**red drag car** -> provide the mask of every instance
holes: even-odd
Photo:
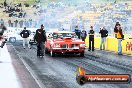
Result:
[[[55,32],[52,32],[48,33],[47,38],[47,42],[45,44],[45,53],[50,53],[50,54],[53,58],[55,55],[56,54],[61,54],[59,53],[64,54],[80,54],[80,56],[84,56],[85,46],[85,42],[79,39],[78,38],[74,32],[64,31],[59,31]]]

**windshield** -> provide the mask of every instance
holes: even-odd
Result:
[[[77,35],[74,33],[53,33],[53,37],[54,39],[66,37],[77,38]]]

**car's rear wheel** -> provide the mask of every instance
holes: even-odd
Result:
[[[50,54],[53,58],[55,55],[55,54],[51,49]]]
[[[84,57],[84,52],[81,52],[80,55],[82,57]]]

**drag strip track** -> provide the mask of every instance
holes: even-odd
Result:
[[[104,64],[110,66],[117,67],[119,70],[119,68],[125,71],[130,73],[131,72],[132,74],[132,68],[131,70],[132,66],[126,64],[122,62],[121,63],[116,61],[113,61],[106,58],[108,57],[104,58],[97,56],[87,54],[85,55],[85,59],[84,61],[84,57],[83,60],[75,59],[73,60],[75,61],[79,61],[77,62],[85,66],[86,65],[87,66],[92,65],[90,66],[96,67],[96,66],[90,63],[88,63],[88,61],[87,62],[85,60],[91,60],[92,61],[98,62],[102,64]],[[113,72],[105,70],[107,71],[104,72],[105,71],[104,70],[100,68],[101,69],[97,68],[97,69],[101,71],[98,73],[102,73],[103,75],[103,72],[106,73],[107,75],[107,73],[112,74],[116,74]],[[33,49],[36,49],[36,47],[33,47]],[[70,61],[70,63],[73,62],[73,61]],[[95,71],[96,68],[94,68]],[[95,73],[94,71],[92,72]]]
[[[76,59],[72,60],[73,59],[69,60],[64,60],[60,59],[60,61],[64,61],[63,62],[68,64],[75,65],[77,67],[81,66],[84,67],[87,72],[91,74],[116,74],[112,72],[99,67],[88,62],[83,61],[81,58]],[[79,59],[80,59],[80,60],[79,61]]]
[[[116,68],[116,72],[106,70],[102,68],[98,67],[97,63],[96,65],[93,65],[93,61],[94,63],[95,61],[98,62],[101,64],[101,62],[97,60],[97,61],[94,59],[96,58],[97,59],[101,59],[93,56],[93,59],[91,55],[90,57],[92,58],[90,60],[88,57],[81,59],[83,58],[77,57],[73,58],[74,56],[72,58],[68,57],[66,59],[64,55],[64,58],[62,55],[61,58],[54,57],[54,59],[61,61],[73,67],[73,65],[76,69],[78,66],[83,66],[88,74],[123,74],[123,73],[119,73],[117,69],[124,70],[122,72],[124,71],[125,67],[122,69],[123,68],[118,68],[118,64],[116,65],[112,65],[114,69],[115,68]],[[129,84],[131,85],[123,84],[107,84],[112,86],[114,86],[110,88],[117,88],[115,87],[124,88],[131,88],[132,87],[132,83]],[[112,62],[111,64],[107,64],[107,62],[105,63],[104,61],[102,65],[105,64],[110,65],[111,66]],[[129,70],[128,72],[124,73],[127,74],[128,74],[129,71],[129,73],[130,74]],[[90,63],[92,60],[92,64]]]
[[[120,67],[121,63],[112,61],[110,60],[105,59],[107,58],[102,58],[102,59],[99,57],[88,55],[87,57],[86,54],[84,58],[75,56],[67,57],[69,56],[58,56],[51,58],[59,61],[60,61],[67,64],[73,68],[74,68],[74,71],[76,71],[75,69],[80,66],[82,66],[87,70],[85,71],[89,73],[87,74],[114,74],[118,73],[116,74],[122,74],[116,69],[120,69],[118,70],[124,70],[120,72],[124,72],[123,71],[127,73],[128,71],[129,73],[132,71],[126,70],[125,65],[124,67]],[[106,70],[100,67],[99,68],[97,64],[92,64],[95,62],[97,62],[103,65],[106,64],[104,65],[111,66],[113,68],[115,68],[116,70],[116,72],[110,71],[111,70]],[[112,84],[112,86],[116,86],[118,85],[119,88],[130,88],[130,85],[129,85],[123,84],[125,85],[120,84],[120,85],[118,84],[116,85]]]
[[[36,46],[32,46],[32,49],[23,49],[22,44],[14,44],[14,46],[18,52],[25,61],[31,68],[45,86],[47,88],[132,88],[132,83],[128,84],[87,84],[83,86],[78,85],[76,81],[76,71],[79,66],[83,66],[88,74],[121,74],[123,73],[132,74],[130,67],[132,66],[128,65],[129,66],[128,68],[125,66],[127,66],[126,64],[118,62],[114,62],[113,60],[109,60],[106,58],[101,58],[97,56],[93,56],[91,55],[85,54],[85,57],[71,56],[63,56],[57,55],[56,57],[52,57],[48,54],[45,55],[44,58],[38,58],[36,55]],[[127,69],[126,71],[126,67]]]
[[[97,74],[98,73],[98,74],[115,74],[115,73],[101,68],[102,68],[98,67],[96,65],[93,65],[93,64],[84,61],[83,59],[81,59],[81,57],[80,58],[77,57],[79,59],[75,59],[76,57],[75,56],[72,56],[72,58],[70,57],[69,60],[65,60],[66,58],[63,59],[63,56],[61,56],[62,58],[61,59],[58,59],[58,58],[54,57],[54,59],[60,60],[59,61],[63,61],[64,63],[68,63],[69,65],[71,64],[71,65],[74,65],[75,67],[79,67],[79,65],[83,66],[88,72],[92,74]],[[36,49],[36,47],[33,47],[34,49]],[[72,59],[72,58],[74,58]],[[92,58],[92,57],[91,58]],[[71,58],[71,59],[70,58]],[[80,59],[80,60],[79,60]],[[82,60],[83,60],[83,61]],[[88,68],[88,69],[87,69]]]
[[[16,47],[12,46],[15,51],[15,52],[24,65],[31,75],[36,82],[38,84],[39,88],[46,88],[38,78],[35,74],[34,72],[28,64],[24,61],[23,57],[20,56],[18,52],[15,48]]]
[[[85,68],[90,67],[87,69],[85,69],[91,73],[97,73],[104,74],[102,73],[109,74],[117,74],[114,72],[110,71],[97,67],[97,66],[90,63],[89,62],[89,61],[93,61],[98,62],[101,64],[105,64],[106,65],[115,67],[122,70],[126,72],[132,73],[132,68],[131,70],[132,66],[124,64],[125,63],[119,63],[121,62],[114,61],[107,59],[106,58],[108,57],[104,58],[98,56],[88,55],[86,53],[85,58],[81,59],[82,58],[74,59],[73,58],[73,62],[71,57],[71,60],[65,60],[65,57],[63,61],[63,62],[66,61],[67,61],[69,65],[70,63],[76,65],[74,66],[78,66],[79,63],[81,65]],[[33,47],[33,49],[36,49],[36,47]],[[53,57],[56,59],[59,59],[57,58]],[[71,56],[74,57],[76,56]],[[60,59],[61,60],[63,57]],[[68,58],[70,59],[69,56]],[[90,69],[92,70],[87,70]],[[80,59],[82,60],[79,60]]]
[[[63,60],[60,60],[60,61],[63,61],[64,63],[67,63],[68,65],[72,65],[72,66],[78,67],[81,64],[81,66],[83,66],[85,69],[87,73],[87,74],[115,74],[114,72],[111,71],[108,71],[98,67],[98,66],[93,65],[84,61],[80,61],[80,60],[72,60],[72,61],[67,61],[65,60],[64,62]],[[116,88],[116,87],[119,87],[119,88],[131,88],[131,86],[126,84],[107,84],[113,86],[113,87],[110,87],[110,88]],[[132,83],[130,83],[132,85]],[[55,58],[56,59],[56,58]],[[77,64],[78,63],[78,64]],[[119,73],[118,73],[119,74]],[[107,87],[106,88],[107,88]],[[109,87],[108,88],[109,88]]]
[[[108,65],[119,68],[125,71],[130,73],[131,72],[132,74],[132,66],[128,65],[127,65],[123,63],[118,62],[106,59],[108,57],[104,58],[100,58],[99,56],[97,60],[97,57],[90,55],[85,55],[85,57],[89,60],[90,60],[104,64]]]

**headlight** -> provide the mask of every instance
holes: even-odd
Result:
[[[80,47],[85,47],[85,44],[80,44]]]
[[[59,48],[60,48],[60,44],[54,44],[54,47]]]

